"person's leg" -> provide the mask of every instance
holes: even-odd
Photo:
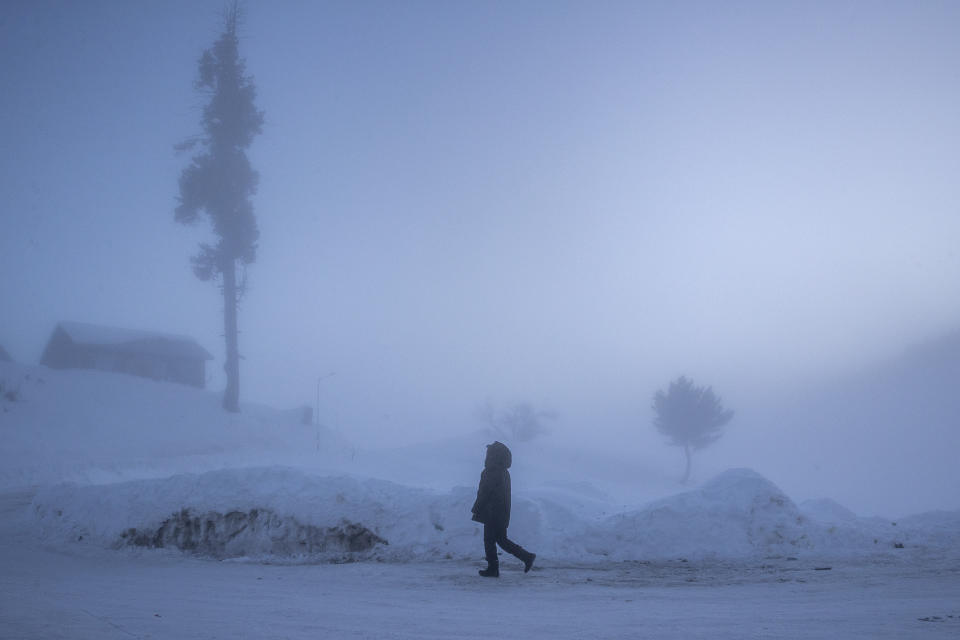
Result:
[[[496,545],[498,528],[489,524],[484,524],[484,530],[483,537],[487,568],[481,571],[481,575],[490,576],[498,575],[498,568],[499,564]]]
[[[525,572],[528,572],[532,566],[535,554],[525,550],[519,545],[507,538],[506,532],[506,528],[497,529],[496,536],[496,543],[506,551],[524,562],[525,568]]]

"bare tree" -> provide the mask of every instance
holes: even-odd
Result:
[[[498,411],[491,400],[487,400],[477,409],[478,417],[493,431],[496,436],[517,442],[529,441],[548,431],[543,421],[555,418],[553,412],[537,410],[529,403],[516,403]]]
[[[691,450],[695,451],[710,445],[723,435],[722,429],[732,418],[735,412],[724,409],[721,399],[713,393],[712,388],[697,386],[688,378],[682,376],[670,383],[667,392],[660,390],[655,393],[653,401],[654,425],[659,432],[668,437],[671,445],[683,447],[686,458],[686,469],[681,482],[687,483],[691,470]]]
[[[250,198],[255,193],[259,176],[249,163],[246,152],[254,137],[261,132],[263,112],[256,109],[254,102],[256,91],[251,77],[245,74],[245,62],[239,55],[238,23],[240,18],[239,6],[235,2],[225,13],[224,30],[212,47],[204,52],[199,61],[196,88],[209,98],[200,121],[203,133],[176,147],[185,151],[198,145],[202,148],[182,172],[179,182],[179,201],[175,213],[176,222],[194,224],[202,211],[209,218],[218,241],[215,246],[201,242],[199,253],[191,259],[194,272],[200,280],[219,282],[224,299],[224,332],[226,347],[225,369],[227,381],[223,402],[224,409],[233,412],[239,411],[239,358],[237,316],[239,302],[246,289],[246,266],[254,262],[259,234]]]

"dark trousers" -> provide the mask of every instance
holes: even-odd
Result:
[[[494,524],[484,524],[484,531],[483,535],[485,552],[488,568],[493,568],[498,567],[499,563],[497,553],[497,544],[505,551],[515,556],[525,563],[531,554],[517,544],[511,541],[507,537],[507,530],[505,526]]]

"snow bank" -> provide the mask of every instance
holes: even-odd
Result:
[[[657,501],[638,511],[615,516],[610,522],[615,540],[620,544],[613,554],[618,559],[635,556],[638,549],[646,557],[708,556],[721,557],[738,557],[769,553],[789,554],[812,549],[810,527],[791,500],[772,483],[753,471],[737,468],[723,473],[696,490]]]
[[[115,547],[133,544],[157,546],[154,542],[184,537],[161,532],[173,524],[184,528],[193,517],[199,519],[202,534],[210,521],[219,527],[231,513],[234,519],[248,518],[241,544],[226,545],[215,557],[263,557],[286,556],[292,559],[309,559],[372,549],[378,557],[400,560],[450,554],[463,549],[475,535],[468,517],[473,497],[466,489],[441,495],[380,480],[313,476],[286,467],[227,469],[200,474],[183,474],[160,480],[141,480],[105,485],[62,484],[39,490],[33,501],[33,512],[46,539],[84,541]],[[366,530],[385,541],[362,549],[350,549],[350,543],[315,549],[292,543],[322,529],[335,538],[352,529],[356,534]],[[251,514],[263,516],[256,527],[249,522]],[[460,515],[456,519],[448,518],[452,512]],[[209,546],[198,551],[214,551]]]
[[[960,557],[960,512],[932,512],[894,522],[879,518],[860,518],[834,501],[826,499],[805,502],[801,509],[773,483],[750,469],[733,469],[722,473],[696,490],[656,501],[639,510],[614,516],[608,522],[616,543],[610,557],[618,559],[686,557],[701,559],[781,556],[849,557],[899,553],[904,550]]]
[[[43,535],[54,542],[83,541],[101,546],[172,546],[212,556],[295,561],[378,559],[402,561],[482,556],[481,527],[468,518],[475,489],[463,487],[445,493],[366,478],[316,476],[285,467],[225,470],[105,485],[62,484],[38,491],[31,509]],[[672,558],[719,559],[801,555],[844,556],[898,552],[896,544],[959,555],[958,513],[932,513],[896,524],[861,519],[843,526],[825,524],[807,517],[777,487],[754,471],[739,469],[723,473],[700,488],[657,501],[641,509],[609,517],[590,517],[566,504],[561,494],[515,496],[510,537],[543,557],[578,562],[668,559]]]

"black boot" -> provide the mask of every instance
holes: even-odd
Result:
[[[527,557],[524,561],[524,573],[529,572],[532,568],[536,557],[536,553],[528,553]]]
[[[497,566],[488,566],[488,568],[478,572],[480,576],[485,577],[495,577],[493,578],[499,577],[499,570]]]

